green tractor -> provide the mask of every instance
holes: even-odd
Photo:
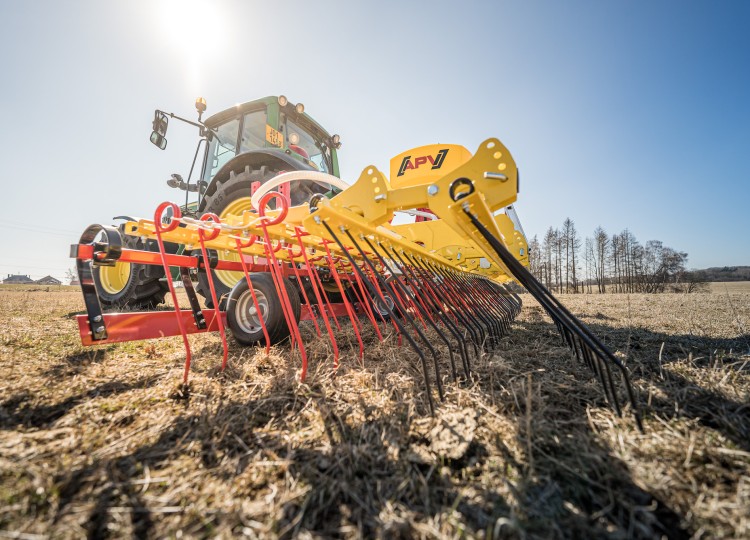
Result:
[[[340,177],[337,152],[341,145],[339,136],[330,134],[307,114],[302,103],[292,104],[284,95],[268,97],[244,103],[220,112],[202,121],[207,104],[201,97],[195,102],[199,120],[195,122],[159,110],[155,110],[151,142],[163,150],[167,144],[166,133],[170,117],[199,128],[200,137],[187,181],[175,173],[167,182],[169,186],[186,192],[183,214],[194,217],[213,212],[221,218],[229,214],[238,214],[251,209],[251,190],[281,173],[292,171],[319,171]],[[113,266],[98,266],[93,270],[103,308],[150,309],[163,302],[168,288],[163,270],[160,266],[118,263]],[[336,190],[331,186],[325,187],[316,182],[303,180],[290,185],[289,191],[285,193],[293,206],[307,201],[315,194],[332,195]],[[213,274],[217,298],[225,297],[244,275],[240,272],[210,270]],[[124,248],[157,251],[156,242],[123,235]],[[213,307],[206,273],[200,272],[196,287],[208,308]],[[165,246],[171,253],[183,253],[184,246],[174,244]],[[216,253],[220,260],[236,260],[237,254]],[[200,174],[192,179],[201,155]],[[192,193],[197,197],[190,201]]]

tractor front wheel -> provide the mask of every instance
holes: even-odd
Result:
[[[94,268],[93,277],[98,291],[101,304],[104,309],[122,308],[137,309],[150,309],[163,302],[168,287],[165,282],[160,281],[165,272],[161,266],[122,262],[116,262],[114,266],[99,266]],[[154,240],[148,240],[144,243],[142,239],[125,234],[121,225],[122,247],[128,249],[155,251]]]

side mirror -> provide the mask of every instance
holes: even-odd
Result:
[[[165,137],[168,127],[168,122],[169,120],[167,114],[157,109],[154,114],[154,119],[152,123],[152,128],[153,130],[150,139],[151,142],[162,150],[166,149],[167,141]]]
[[[153,131],[150,137],[150,142],[162,150],[166,149],[167,143],[167,139],[156,131]]]

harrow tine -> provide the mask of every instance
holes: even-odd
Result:
[[[420,301],[417,301],[416,292],[412,290],[412,294],[414,294],[414,299],[413,304],[417,311],[422,313],[423,321],[430,325],[444,343],[448,349],[453,379],[456,383],[458,379],[456,370],[455,359],[452,345],[441,329],[436,324],[430,313]],[[394,250],[393,255],[397,258],[402,261],[402,265],[398,265],[392,257],[391,260],[399,271],[403,274],[409,273],[402,260]],[[406,285],[401,281],[401,277],[394,273],[396,279],[396,283],[403,289],[404,293],[409,293],[406,289]],[[379,246],[390,259],[391,256],[389,250],[380,243],[378,243],[378,248]]]
[[[256,310],[262,331],[266,341],[266,355],[268,355],[270,351],[270,339],[266,325],[262,316],[260,308],[250,276],[245,262],[242,253],[243,246],[241,241],[239,238],[235,238],[236,245],[244,275]],[[254,236],[251,243],[254,243],[258,238]],[[249,247],[249,245],[243,247]]]
[[[575,335],[580,341],[581,348],[592,356],[593,371],[599,376],[605,395],[609,392],[612,398],[611,404],[618,416],[622,415],[609,365],[615,366],[619,371],[629,399],[638,428],[643,432],[643,425],[627,369],[591,331],[572,314],[526,269],[515,258],[507,249],[482,223],[471,211],[467,205],[462,210],[477,230],[512,274],[537,300],[558,325],[564,337],[573,350],[570,336]],[[604,371],[608,374],[605,380]],[[604,365],[603,371],[600,364]]]
[[[263,233],[265,253],[268,260],[270,273],[280,300],[281,306],[290,334],[290,348],[293,349],[295,342],[299,347],[302,363],[300,380],[304,382],[307,371],[307,355],[285,283],[281,266],[275,254],[281,247],[281,242],[279,241],[277,248],[273,248],[268,230],[268,227],[281,221],[285,217],[288,206],[287,200],[278,192],[269,192],[259,202],[259,216],[265,218],[265,209],[272,198],[276,198],[282,210],[280,215],[275,219],[264,219],[260,223],[260,227]]]
[[[292,246],[287,246],[287,254],[290,261],[290,265],[294,274],[307,309],[316,331],[317,336],[320,337],[321,333],[314,310],[313,310],[312,305],[303,285],[303,282],[297,265],[294,261],[294,259],[300,257],[302,253],[294,254]]]
[[[408,320],[414,330],[433,356],[436,384],[441,401],[444,400],[444,395],[439,367],[439,357],[437,352],[434,348],[425,334],[424,334],[415,320],[408,312],[405,306],[401,300],[400,296],[393,283],[400,284],[397,278],[391,282],[384,280],[385,286],[388,291],[392,296],[394,302],[404,318]],[[364,241],[366,242],[378,259],[380,264],[395,276],[397,275],[390,270],[389,266],[372,244],[368,238],[363,236]],[[345,232],[356,246],[356,242],[350,232],[347,229]]]
[[[474,306],[473,292],[468,288],[466,283],[460,279],[457,272],[442,269],[436,267],[438,272],[442,273],[446,284],[453,288],[454,294],[454,300],[456,300],[465,307],[465,312],[474,325],[473,327],[476,331],[475,340],[475,351],[479,359],[484,350],[484,346],[487,336],[486,328],[490,326],[484,314]]]
[[[228,346],[226,338],[226,334],[219,306],[219,302],[217,298],[216,291],[211,270],[208,268],[206,272],[208,280],[211,297],[215,308],[215,316],[222,342],[223,354],[221,368],[222,372],[225,369],[228,362]],[[220,233],[220,229],[213,229],[211,234],[207,236],[202,227],[198,229],[198,237],[203,260],[207,261],[209,260],[204,241],[213,239]],[[199,219],[205,222],[210,219],[216,224],[220,223],[218,216],[211,213],[206,213]]]
[[[479,350],[481,328],[465,302],[465,298],[456,292],[450,279],[447,278],[445,274],[441,274],[436,268],[425,262],[420,257],[419,264],[423,271],[434,278],[432,282],[443,294],[447,305],[454,306],[448,311],[464,326],[470,337],[470,341],[474,351],[475,358],[480,359],[480,348]],[[467,355],[467,360],[469,371],[471,366]],[[460,309],[462,304],[465,309]]]
[[[157,207],[154,216],[155,231],[160,258],[165,274],[172,299],[174,304],[176,320],[181,334],[186,352],[186,357],[183,375],[183,385],[187,387],[192,358],[190,346],[185,327],[181,317],[179,303],[171,276],[171,272],[165,256],[166,251],[162,237],[162,233],[167,232],[178,227],[181,216],[181,212],[179,208],[176,204],[168,202],[164,202]],[[173,216],[168,225],[164,225],[162,221],[162,216],[167,208],[171,208],[173,212]]]
[[[424,275],[420,270],[413,259],[407,253],[402,250],[402,255],[411,262],[409,270],[421,289],[427,291],[425,297],[440,320],[459,343],[459,352],[461,356],[464,371],[466,378],[470,378],[470,366],[468,356],[468,348],[464,337],[446,313],[438,296],[433,288],[432,280],[426,279]]]
[[[419,357],[422,365],[425,388],[431,413],[434,417],[435,411],[430,382],[429,381],[426,358],[424,353],[413,338],[407,331],[392,309],[388,305],[384,297],[381,296],[384,308],[388,313],[392,322],[397,326],[400,336],[404,336],[409,344]],[[345,248],[342,242],[325,221],[322,224],[352,264],[355,271],[359,273],[363,281],[368,287],[374,296],[380,294],[380,289],[375,287],[371,281],[359,267],[355,264],[351,254]],[[382,275],[378,273],[373,263],[364,253],[361,248],[352,237],[352,241],[365,263],[381,286],[385,289],[386,283]]]
[[[359,344],[359,357],[361,361],[363,361],[364,355],[364,347],[360,333],[357,318],[354,313],[353,307],[347,298],[346,292],[344,288],[328,245],[330,241],[324,239],[323,243],[329,263],[330,270],[339,289],[343,302]],[[347,253],[348,258],[350,258]]]
[[[314,293],[321,316],[330,337],[334,356],[334,367],[338,367],[339,351],[336,339],[329,320],[329,310],[325,307],[323,297],[326,303],[328,300],[324,290],[315,266],[311,264],[308,258],[306,249],[301,239],[303,234],[297,226],[295,229],[295,235],[301,250],[303,259],[308,270],[310,283]],[[335,322],[336,316],[332,315]]]

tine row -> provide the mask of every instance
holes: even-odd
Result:
[[[621,380],[625,388],[638,428],[643,431],[642,422],[628,370],[596,336],[561,303],[528,270],[519,263],[507,249],[482,223],[470,210],[465,208],[464,212],[517,280],[542,306],[555,324],[564,342],[574,353],[577,360],[586,364],[599,381],[603,389],[607,402],[611,405],[618,415],[622,417],[622,410],[612,372],[613,367],[619,372]]]
[[[419,357],[424,379],[424,387],[430,410],[434,414],[434,404],[429,363],[434,371],[435,388],[441,401],[445,396],[440,365],[441,355],[433,344],[434,336],[447,348],[452,379],[456,382],[470,378],[472,362],[495,350],[521,309],[521,298],[502,285],[479,276],[465,273],[363,235],[355,236],[349,229],[341,228],[338,235],[327,223],[322,222],[330,236],[345,255],[355,274],[357,281],[362,283],[367,292],[388,315],[395,328]],[[458,358],[463,375],[459,377]]]

